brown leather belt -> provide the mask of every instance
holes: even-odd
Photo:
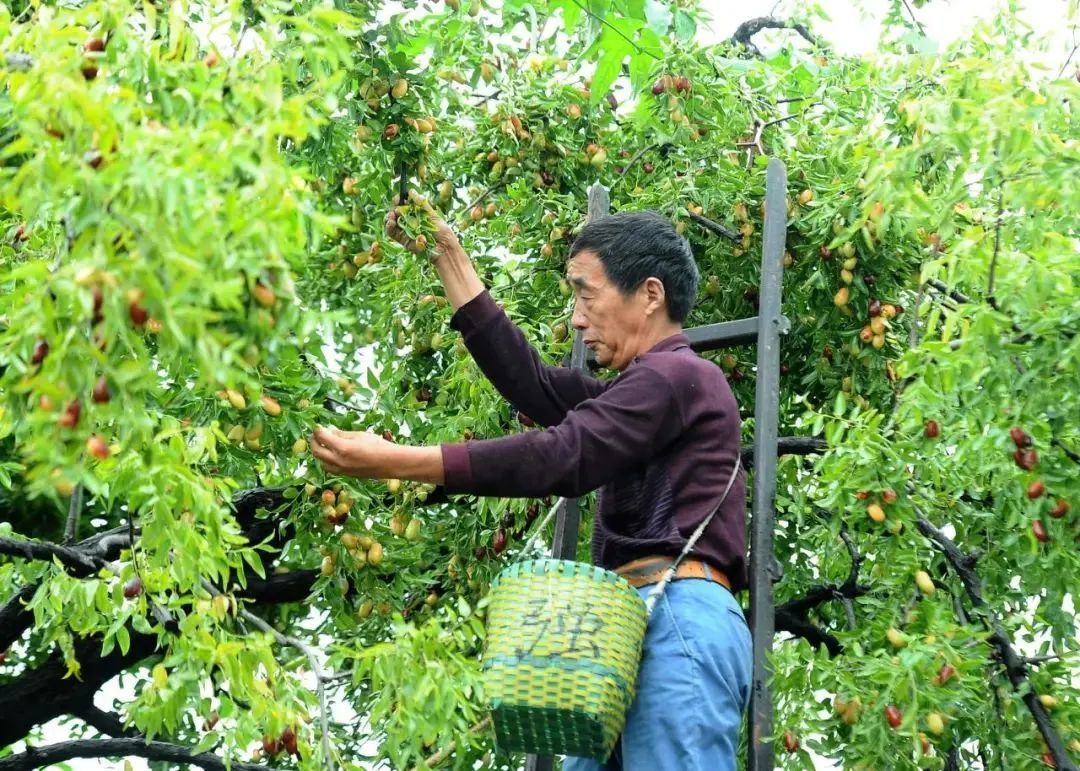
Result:
[[[649,556],[634,560],[615,569],[616,573],[623,577],[635,588],[656,583],[662,580],[665,573],[674,561],[673,557],[659,556]],[[682,561],[676,570],[672,580],[688,578],[694,578],[710,580],[731,590],[731,584],[726,575],[715,567],[699,559],[687,558]]]

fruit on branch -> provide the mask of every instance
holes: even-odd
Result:
[[[1009,431],[1010,436],[1017,448],[1022,449],[1029,448],[1032,444],[1032,438],[1021,428],[1017,426],[1013,426]]]
[[[888,641],[893,647],[898,649],[906,647],[909,642],[904,634],[894,627],[890,627],[885,634]]]
[[[944,664],[939,670],[932,683],[937,686],[942,686],[948,682],[955,674],[955,670],[950,664]]]
[[[392,96],[396,99],[400,99],[404,97],[408,91],[409,85],[407,81],[403,78],[399,78],[393,85],[391,89]]]
[[[812,189],[808,188],[800,192],[798,198],[798,202],[802,205],[808,204],[809,202],[813,201],[814,197],[814,193]]]
[[[943,734],[945,729],[944,720],[944,716],[938,712],[932,712],[927,715],[927,726],[931,733],[938,737]]]
[[[936,439],[940,434],[940,426],[936,420],[929,420],[925,423],[924,430],[925,437],[929,439]]]
[[[110,401],[111,396],[106,377],[102,375],[97,380],[92,390],[92,400],[96,403],[106,403]]]
[[[890,727],[895,730],[902,724],[902,714],[896,706],[890,704],[885,707],[884,712],[885,718]]]
[[[1065,516],[1069,509],[1069,503],[1064,499],[1059,499],[1056,503],[1054,507],[1050,512],[1050,516],[1056,519],[1059,519]]]
[[[850,295],[850,291],[846,286],[839,289],[834,296],[833,302],[838,307],[843,307],[847,305]]]
[[[798,750],[800,745],[798,740],[794,733],[789,730],[785,730],[783,737],[783,744],[786,752],[791,753],[796,753]]]
[[[140,305],[138,301],[130,301],[128,307],[130,319],[135,326],[140,328],[145,325],[149,317],[148,312]]]
[[[49,353],[49,345],[47,341],[43,340],[39,340],[34,347],[31,358],[31,364],[35,366],[41,364]]]
[[[382,544],[376,541],[367,549],[367,562],[373,566],[377,566],[383,561],[384,551]]]
[[[404,536],[409,542],[414,542],[420,539],[422,523],[419,519],[413,518],[409,522],[404,531]]]
[[[1058,700],[1055,696],[1048,694],[1039,694],[1039,701],[1045,709],[1054,709],[1058,704]]]
[[[1033,500],[1042,496],[1046,492],[1045,484],[1040,480],[1035,480],[1029,484],[1026,490],[1026,494],[1028,498]]]
[[[265,395],[260,397],[261,404],[265,412],[271,416],[275,417],[280,416],[282,412],[282,408],[279,402],[271,396]]]
[[[915,572],[915,580],[919,589],[924,595],[931,596],[936,592],[936,587],[930,575],[925,571],[920,570]]]
[[[500,554],[506,549],[508,540],[505,530],[500,527],[494,534],[492,542],[492,548],[495,554]]]
[[[73,428],[78,424],[81,413],[81,405],[77,400],[69,403],[59,419],[59,424],[65,428]]]
[[[867,512],[870,518],[875,522],[880,523],[885,521],[886,517],[884,510],[878,503],[872,503],[867,508]]]
[[[1013,455],[1016,465],[1025,470],[1032,470],[1038,462],[1038,453],[1033,449],[1016,449]]]
[[[106,441],[101,436],[94,434],[87,439],[86,446],[87,451],[94,457],[100,460],[106,460],[110,455],[110,450]]]
[[[889,488],[882,491],[881,495],[882,499],[885,504],[891,504],[896,502],[897,498],[897,494],[893,489]]]
[[[235,409],[242,410],[246,408],[246,398],[239,392],[232,389],[225,389],[225,395],[227,400]]]
[[[1031,529],[1036,539],[1042,543],[1046,543],[1050,541],[1050,537],[1048,532],[1045,527],[1044,523],[1041,520],[1037,519],[1032,522]]]
[[[399,126],[395,123],[390,123],[384,129],[382,135],[384,139],[389,140],[393,139],[399,135]]]
[[[123,588],[123,596],[128,599],[133,599],[143,593],[143,584],[141,578],[138,576],[134,576],[124,583]]]
[[[220,61],[219,55],[214,51],[209,51],[203,59],[204,65],[208,68],[214,68]]]
[[[674,85],[675,90],[680,93],[688,93],[692,88],[691,82],[687,76],[683,75],[675,78]]]

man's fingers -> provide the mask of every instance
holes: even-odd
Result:
[[[336,435],[332,433],[325,427],[319,426],[314,431],[311,444],[313,453],[318,457],[337,457],[340,451],[340,438]]]

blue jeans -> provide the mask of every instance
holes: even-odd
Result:
[[[646,634],[635,699],[630,708],[623,734],[606,764],[590,759],[566,757],[563,771],[736,771],[740,724],[749,702],[752,666],[751,635],[740,606],[732,594],[721,585],[702,579],[680,579],[671,582],[653,611]],[[637,589],[643,599],[653,587],[647,586]]]

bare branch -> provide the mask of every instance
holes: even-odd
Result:
[[[742,239],[742,235],[736,231],[731,230],[720,224],[699,214],[693,212],[689,212],[690,219],[716,235],[726,238],[734,242],[739,243]]]
[[[139,732],[133,728],[124,726],[123,722],[114,714],[103,711],[92,704],[92,702],[72,710],[71,714],[80,719],[103,735],[113,737],[131,737],[140,736]]]
[[[24,541],[0,537],[0,554],[25,558],[31,560],[51,561],[55,558],[75,577],[90,577],[109,564],[105,561],[75,547],[43,542]]]
[[[819,42],[805,25],[787,20],[781,20],[770,16],[751,19],[742,23],[731,37],[729,42],[741,44],[757,57],[762,53],[750,39],[759,32],[765,29],[793,29],[812,45],[819,46]]]
[[[38,748],[31,747],[24,752],[0,758],[0,771],[27,771],[78,758],[111,758],[135,756],[153,760],[197,765],[209,771],[268,771],[268,767],[256,764],[233,762],[227,765],[224,759],[211,753],[192,754],[188,747],[157,741],[147,741],[142,738],[107,738],[69,741]]]
[[[70,500],[68,516],[65,528],[64,545],[71,545],[76,539],[78,526],[82,511],[83,499],[83,485],[77,484],[74,489]]]

